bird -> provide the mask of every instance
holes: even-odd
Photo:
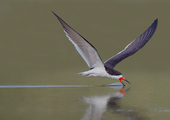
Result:
[[[106,77],[119,80],[122,85],[124,86],[126,85],[122,82],[124,81],[129,82],[127,83],[131,84],[128,80],[123,77],[122,73],[114,69],[115,66],[123,60],[128,57],[132,55],[138,51],[140,49],[148,42],[155,32],[157,27],[158,22],[158,18],[156,18],[152,24],[138,37],[135,39],[129,44],[121,51],[106,61],[104,63],[98,53],[97,49],[88,41],[81,35],[77,32],[71,27],[55,13],[52,11],[51,11],[57,18],[61,24],[64,29],[65,34],[74,46],[78,52],[84,60],[90,69],[89,70],[84,72],[78,73],[79,75],[86,76],[91,77],[89,76],[98,77]]]

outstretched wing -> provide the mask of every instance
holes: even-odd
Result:
[[[135,53],[145,45],[150,39],[153,35],[157,27],[158,19],[157,19],[150,25],[152,26],[149,26],[147,30],[137,38],[134,40],[129,44],[125,47],[125,49],[120,52],[105,62],[104,65],[105,66],[109,68],[113,68],[112,69],[120,62],[124,59],[134,54]]]
[[[57,15],[52,11],[53,14],[55,15],[62,25],[64,29],[64,31],[66,34],[66,35],[71,42],[72,42],[76,49],[85,61],[89,67],[91,69],[97,67],[102,67],[104,66],[102,61],[95,47],[90,43],[83,37],[77,32],[72,28]]]

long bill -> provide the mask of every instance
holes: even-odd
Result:
[[[125,85],[122,80],[123,80],[129,83],[130,84],[131,84],[128,80],[123,77],[121,77],[120,79],[119,77],[119,81],[123,84],[124,87]]]
[[[129,83],[130,84],[131,84],[126,78],[125,81]]]

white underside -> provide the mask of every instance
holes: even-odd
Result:
[[[121,75],[109,75],[106,71],[104,67],[97,67],[95,68],[84,72],[78,73],[79,75],[91,77],[91,76],[94,77],[109,77],[107,78],[117,79],[117,80],[121,77],[123,76]]]

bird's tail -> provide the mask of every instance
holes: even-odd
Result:
[[[87,76],[87,77],[91,76],[91,71],[89,70],[90,71],[80,72],[82,73],[77,73],[78,75]]]

